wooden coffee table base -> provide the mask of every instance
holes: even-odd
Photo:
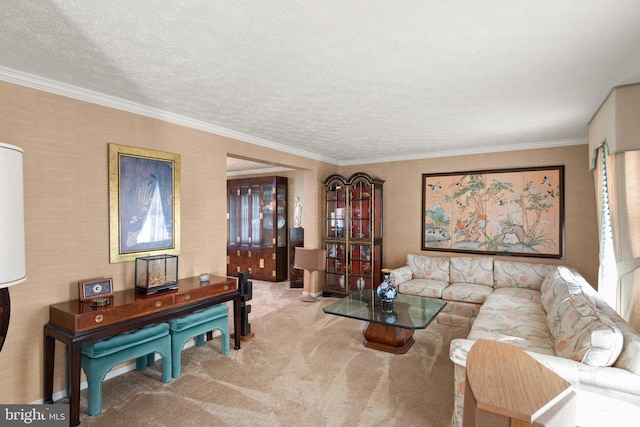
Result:
[[[365,347],[397,354],[403,354],[407,352],[415,342],[413,338],[413,330],[375,323],[366,322],[363,333],[365,339],[363,343]]]

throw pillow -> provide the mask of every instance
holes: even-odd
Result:
[[[622,332],[624,341],[621,353],[615,363],[615,367],[627,370],[637,375],[640,375],[640,336],[625,320],[620,317],[618,313],[609,306],[604,301],[600,301],[598,305],[599,309],[609,316],[609,317]]]
[[[588,299],[595,306],[595,302],[592,297],[584,292],[583,284],[589,285],[580,278],[575,276],[569,268],[562,266],[554,266],[544,279],[541,285],[541,301],[544,308],[547,313],[557,311],[555,305],[560,303],[569,296],[578,295]]]
[[[555,341],[556,352],[558,356],[582,362],[592,366],[610,366],[614,364],[622,349],[623,343],[622,332],[609,317],[597,308],[592,298],[583,291],[582,287],[584,282],[578,280],[568,268],[560,266],[547,275],[541,286],[541,298],[542,304],[547,314],[547,325]]]
[[[623,348],[623,336],[621,332],[607,316],[595,308],[592,316],[589,316],[590,322],[586,318],[580,319],[587,322],[581,330],[577,329],[573,331],[576,334],[566,340],[556,341],[556,352],[559,356],[579,361],[591,366],[611,366],[615,363]]]

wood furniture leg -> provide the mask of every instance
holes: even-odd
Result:
[[[80,425],[80,390],[81,368],[81,356],[82,346],[77,343],[72,342],[68,349],[69,349],[69,353],[70,361],[69,365],[70,396],[68,396],[70,405],[70,422],[72,426]]]
[[[233,299],[234,323],[234,349],[239,351],[241,344],[241,295],[239,294]]]
[[[45,404],[53,404],[53,381],[54,369],[55,347],[55,338],[47,334],[46,331],[47,327],[45,325],[44,344],[44,381],[43,400]]]
[[[370,322],[366,322],[363,332],[365,339],[363,343],[365,347],[388,352],[395,354],[403,354],[407,352],[415,342],[413,338],[413,330],[407,329]]]
[[[44,371],[44,384],[43,382],[44,394],[43,399],[45,403],[53,403],[53,386],[55,359],[55,340],[62,342],[67,348],[69,355],[69,385],[70,395],[68,396],[70,408],[70,425],[75,426],[80,424],[80,390],[81,368],[81,358],[82,342],[74,340],[71,334],[51,324],[47,324],[44,328],[44,350],[45,354]]]

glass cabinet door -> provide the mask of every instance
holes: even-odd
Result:
[[[347,279],[346,274],[347,270],[346,267],[347,263],[346,252],[344,243],[337,242],[335,243],[326,243],[327,263],[326,268],[327,282],[326,286],[331,289],[344,292]]]
[[[375,239],[378,239],[382,237],[382,186],[377,184],[374,188],[374,204],[372,213],[374,214],[373,225],[373,233],[372,237]],[[378,256],[376,259],[380,259]]]
[[[239,194],[241,210],[240,211],[240,235],[239,243],[243,246],[248,246],[250,243],[250,198],[250,186],[241,186]]]
[[[341,182],[336,180],[328,185],[326,189],[326,210],[325,210],[327,217],[325,218],[326,230],[326,238],[345,238],[345,220],[347,200],[346,195],[346,186]]]
[[[253,247],[260,247],[261,243],[261,197],[261,189],[260,185],[253,185],[251,188],[251,213],[250,218],[251,224],[251,228],[250,245]]]
[[[351,194],[350,231],[350,239],[369,239],[371,236],[371,221],[372,217],[371,212],[371,200],[370,187],[368,183],[359,180],[352,185]]]
[[[238,217],[239,201],[239,187],[235,186],[228,186],[228,244],[230,247],[234,247],[238,244],[240,239],[239,236]]]
[[[372,288],[372,248],[370,244],[351,244],[349,247],[350,251],[349,258],[350,262],[349,283],[349,290],[352,292]]]
[[[265,247],[273,247],[274,233],[274,193],[275,187],[272,185],[265,185],[262,187],[263,191],[262,195],[263,209],[262,217],[263,225],[262,229],[263,233],[262,245]]]
[[[287,209],[286,185],[278,184],[276,189],[277,209],[277,247],[287,247],[287,232],[286,225]]]

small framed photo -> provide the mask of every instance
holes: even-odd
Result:
[[[95,298],[106,298],[112,296],[113,294],[112,278],[99,278],[97,279],[91,279],[78,282],[79,288],[79,297],[80,301],[84,301],[91,300]]]

